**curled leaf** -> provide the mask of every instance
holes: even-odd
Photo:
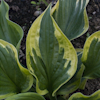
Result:
[[[85,67],[83,64],[82,66],[81,59],[80,59],[82,55],[82,49],[78,49],[76,50],[77,52],[78,60],[78,64],[76,72],[72,78],[65,84],[57,91],[57,94],[62,95],[70,95],[68,94],[72,93],[79,88],[81,81],[82,77]]]
[[[4,100],[45,100],[42,96],[36,93],[28,92],[26,93],[22,93],[15,95],[12,96],[7,98],[7,99]]]
[[[86,11],[86,7],[89,1],[90,0],[58,0],[57,4],[56,4],[52,10],[52,14],[56,22],[65,35],[71,40],[76,38],[80,36],[86,32],[89,26],[88,19]]]
[[[83,52],[82,59],[81,59],[83,64],[85,65],[85,70],[83,76],[85,78],[91,79],[94,78],[99,78],[100,76],[100,31],[98,31],[96,32],[89,37],[86,42],[84,46]]]
[[[19,49],[21,40],[23,36],[23,31],[21,27],[15,23],[10,20],[9,21],[9,17],[8,13],[9,7],[6,2],[3,1],[5,0],[1,0],[0,9],[0,39],[2,39],[14,45],[17,49],[18,51]]]
[[[6,42],[2,40],[0,40],[0,99],[3,99],[9,96],[19,93],[28,91],[31,87],[33,83],[33,78],[32,76],[26,68],[22,67],[20,63],[19,63],[17,51],[15,47],[7,42]]]
[[[76,93],[71,96],[68,100],[100,100],[100,90],[97,91],[93,94],[89,96],[84,95],[81,93]]]

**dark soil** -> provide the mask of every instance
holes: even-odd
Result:
[[[26,58],[25,54],[26,50],[25,52],[26,48],[25,45],[26,41],[26,37],[29,29],[31,25],[37,17],[38,16],[34,16],[35,11],[37,11],[38,7],[40,7],[42,11],[47,7],[42,3],[40,6],[33,6],[31,3],[32,0],[5,0],[9,5],[10,6],[10,10],[9,15],[10,15],[10,19],[18,24],[23,28],[24,34],[23,41],[22,39],[20,50],[20,61],[25,67],[26,65]],[[83,35],[77,39],[76,39],[72,41],[73,45],[77,48],[83,48],[85,42],[88,34],[90,34],[90,35],[95,32],[99,30],[100,30],[100,2],[99,4],[98,0],[90,0],[90,1],[87,7],[87,11],[89,19],[89,29],[86,34]],[[93,93],[97,90],[100,89],[100,79],[95,79],[91,80],[88,80],[88,81],[86,85],[85,90],[78,90],[76,91],[80,91],[84,94],[89,95]],[[34,1],[38,2],[38,0],[36,0]],[[50,2],[49,0],[48,2]],[[97,2],[94,2],[95,1]]]

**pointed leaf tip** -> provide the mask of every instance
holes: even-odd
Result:
[[[30,29],[27,37],[26,46],[26,55],[27,65],[32,74],[36,77],[36,88],[38,93],[42,95],[46,94],[48,92],[54,96],[54,95],[59,88],[69,80],[73,76],[76,71],[77,67],[77,57],[76,52],[70,41],[68,40],[59,28],[56,23],[52,17],[50,13],[50,7],[48,7],[35,21]]]
[[[89,37],[86,42],[84,46],[83,52],[82,59],[81,59],[83,64],[85,65],[85,70],[83,76],[83,77],[91,79],[92,78],[99,78],[100,76],[100,69],[99,71],[100,67],[100,55],[99,57],[100,53],[100,31],[98,31],[96,32]]]
[[[21,40],[23,36],[23,31],[21,27],[15,23],[10,20],[9,19],[8,10],[9,12],[9,7],[7,3],[3,0],[1,0],[0,9],[0,20],[1,18],[0,23],[0,39],[2,39],[14,45],[17,49],[18,51],[19,49]]]
[[[63,32],[68,38],[70,40],[72,40],[80,36],[86,32],[89,26],[88,18],[87,15],[86,11],[86,7],[89,1],[90,0],[58,0],[58,1],[54,7],[53,7],[52,11],[52,15],[58,25]]]

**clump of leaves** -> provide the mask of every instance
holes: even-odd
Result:
[[[22,38],[22,29],[16,24],[10,21],[8,17],[8,5],[2,0],[1,0],[0,11],[0,67],[0,99],[11,100],[47,100],[44,98],[47,98],[51,100],[85,100],[83,99],[90,100],[96,100],[100,99],[100,91],[95,92],[94,94],[90,96],[86,96],[80,93],[73,94],[70,98],[65,98],[71,93],[72,93],[79,88],[84,89],[87,79],[92,79],[100,77],[100,41],[100,31],[96,32],[92,35],[88,37],[86,41],[83,49],[81,48],[77,48],[79,49],[74,48],[71,42],[71,40],[72,40],[80,36],[86,32],[88,28],[89,24],[88,23],[88,19],[86,11],[86,7],[89,1],[90,0],[58,0],[57,4],[52,8],[51,7],[51,3],[44,12],[38,17],[32,25],[28,33],[27,39],[26,42],[26,57],[27,65],[28,69],[23,67],[20,63],[18,59],[18,49],[20,41]],[[16,37],[17,41],[14,41]]]

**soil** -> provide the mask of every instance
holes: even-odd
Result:
[[[9,13],[9,18],[13,21],[20,25],[22,28],[24,32],[24,36],[22,42],[21,41],[20,54],[20,61],[26,68],[26,58],[25,54],[26,46],[25,46],[27,34],[29,29],[31,26],[31,25],[37,17],[37,15],[35,15],[35,14],[39,7],[40,10],[41,8],[41,13],[46,8],[45,4],[41,3],[38,7],[38,5],[33,6],[31,3],[32,0],[4,0],[9,4],[10,8]],[[99,2],[100,0],[90,0],[90,1],[87,7],[87,12],[89,19],[89,28],[87,32],[85,34],[78,38],[72,41],[72,42],[74,46],[74,47],[79,48],[83,48],[85,42],[88,35],[90,35],[99,30],[100,30],[100,2]],[[84,90],[76,90],[82,92],[84,94],[89,95],[93,93],[97,90],[100,89],[100,79],[95,79],[91,80],[88,80],[86,86]],[[50,1],[51,0],[48,0],[48,4]],[[37,2],[38,2],[38,0],[34,0]]]

